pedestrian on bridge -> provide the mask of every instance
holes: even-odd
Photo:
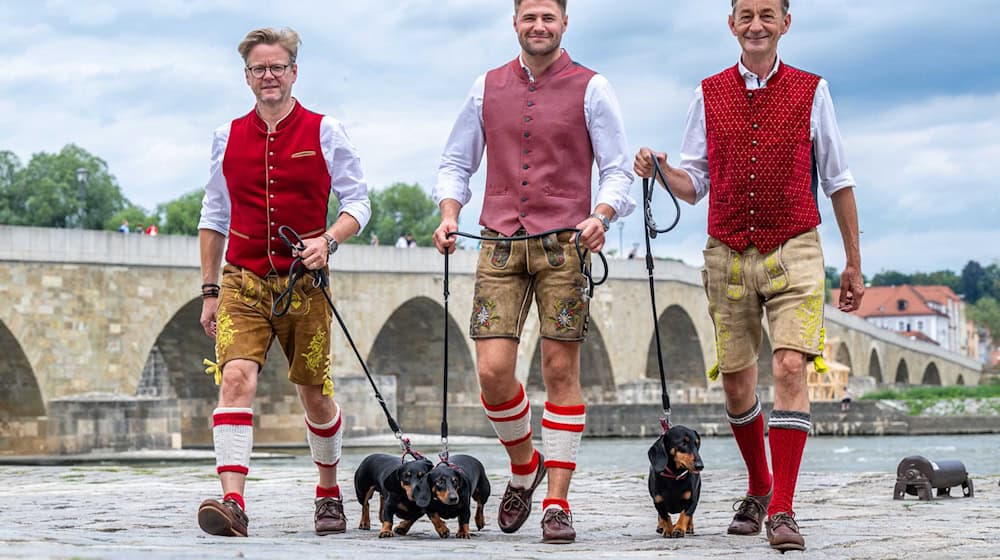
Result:
[[[210,177],[206,187],[199,226],[204,299],[201,322],[207,334],[215,338],[217,367],[222,369],[219,404],[213,414],[213,437],[224,498],[204,500],[198,512],[200,528],[213,535],[248,536],[244,491],[253,441],[253,401],[258,375],[272,341],[276,338],[289,362],[289,374],[305,411],[305,432],[319,475],[315,504],[315,529],[318,534],[341,533],[347,528],[337,477],[342,438],[342,413],[334,398],[330,369],[331,311],[320,288],[305,280],[293,286],[289,311],[280,317],[272,314],[272,303],[288,286],[290,265],[297,256],[309,270],[325,269],[339,244],[362,229],[371,215],[366,183],[357,153],[340,121],[305,109],[291,94],[298,70],[296,60],[300,39],[295,30],[266,28],[250,31],[237,48],[245,64],[245,79],[257,101],[252,111],[215,130]],[[302,236],[305,250],[295,251],[282,242],[277,230],[286,224]],[[331,189],[341,205],[335,222],[327,228],[327,210]],[[219,286],[219,271],[227,236],[226,263]]]
[[[733,0],[728,26],[743,50],[739,63],[702,81],[690,106],[677,168],[668,164],[666,155],[643,147],[636,156],[634,169],[641,177],[652,177],[654,156],[676,196],[692,204],[709,195],[708,238],[703,276],[716,335],[717,372],[722,374],[728,418],[748,471],[749,487],[727,532],[738,535],[757,535],[766,516],[770,546],[780,550],[804,549],[804,540],[795,521],[792,502],[802,455],[811,423],[806,372],[807,360],[821,357],[823,344],[824,266],[818,228],[817,186],[831,199],[846,255],[846,266],[842,274],[838,309],[848,312],[858,309],[864,292],[861,270],[857,211],[853,189],[855,183],[847,162],[826,80],[788,65],[777,54],[778,42],[790,27],[789,0]],[[760,403],[756,393],[762,310],[766,310],[773,352],[775,403],[767,426],[772,470],[768,470]]]
[[[558,228],[579,228],[581,244],[594,252],[602,249],[610,221],[630,213],[636,206],[628,191],[634,178],[628,165],[630,156],[618,103],[607,78],[573,61],[560,44],[568,23],[566,0],[515,0],[513,26],[522,49],[518,57],[476,79],[446,143],[433,196],[441,210],[441,222],[433,237],[439,251],[454,251],[460,210],[470,200],[469,177],[478,169],[485,149],[487,156],[486,190],[480,218],[484,237],[531,235]],[[485,241],[479,256],[470,331],[476,341],[477,367],[486,413],[510,458],[512,476],[500,504],[499,527],[508,534],[517,531],[530,515],[533,492],[548,472],[548,488],[541,525],[544,543],[569,543],[576,539],[567,495],[586,418],[580,383],[580,347],[588,329],[589,306],[572,231],[523,241]],[[542,455],[535,449],[532,438],[528,397],[515,376],[517,345],[533,296],[537,305],[541,327],[542,376],[548,394],[542,421]],[[596,159],[600,175],[596,201],[591,200],[591,171]]]

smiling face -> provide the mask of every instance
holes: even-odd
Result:
[[[555,0],[523,0],[514,16],[514,25],[520,45],[525,53],[532,56],[544,56],[552,54],[560,48],[562,36],[566,29],[569,19]]]
[[[291,99],[292,86],[297,79],[297,65],[292,62],[289,52],[277,44],[260,44],[252,48],[247,57],[246,62],[246,68],[267,68],[284,65],[288,66],[280,77],[276,77],[268,68],[260,78],[254,77],[250,70],[245,70],[246,81],[256,97],[259,104],[280,107]]]
[[[791,22],[791,15],[783,13],[782,0],[737,0],[733,13],[729,17],[729,24],[731,31],[741,45],[744,54],[756,58],[765,58],[776,55],[778,41],[787,31]]]

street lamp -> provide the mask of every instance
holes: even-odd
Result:
[[[76,170],[76,176],[78,184],[78,198],[79,206],[76,227],[83,230],[84,225],[84,221],[86,194],[86,186],[89,176],[89,171],[86,167],[81,167]]]

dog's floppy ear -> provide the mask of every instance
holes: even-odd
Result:
[[[420,478],[415,478],[411,487],[411,491],[413,500],[416,505],[421,508],[425,508],[429,506],[432,498],[431,479],[430,471]]]
[[[653,471],[659,473],[665,471],[667,466],[668,459],[663,436],[655,441],[653,445],[649,448],[648,455],[649,461]]]

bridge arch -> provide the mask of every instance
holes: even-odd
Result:
[[[408,300],[394,310],[379,331],[372,346],[367,360],[373,374],[397,376],[397,401],[400,406],[418,403],[439,403],[441,398],[444,351],[444,327],[441,320],[444,310],[442,304],[425,296],[418,296]],[[474,361],[462,330],[450,314],[448,318],[448,339],[449,403],[478,402],[479,392]]]
[[[0,421],[8,418],[45,416],[46,412],[45,403],[33,370],[20,344],[3,321],[0,321],[0,403],[4,404],[0,412]]]
[[[595,321],[591,320],[586,337],[581,346],[580,369],[580,378],[584,401],[588,403],[615,402],[616,387],[610,357],[601,332]],[[526,390],[531,394],[544,394],[545,390],[541,370],[541,338],[539,338],[535,346],[530,365]]]
[[[923,385],[936,386],[942,385],[939,371],[935,363],[931,361],[927,366],[923,372],[921,384]]]
[[[835,361],[846,366],[850,369],[850,375],[854,376],[856,373],[854,369],[848,344],[842,342],[837,345],[838,346],[835,358]]]
[[[687,311],[679,305],[671,305],[659,316],[658,325],[660,331],[665,375],[669,382],[681,382],[684,386],[707,387],[706,368],[699,338],[693,321]],[[657,346],[654,331],[648,346],[645,378],[659,379],[659,366],[656,352]]]
[[[876,349],[872,348],[869,361],[868,370],[868,375],[874,379],[877,385],[881,385],[884,383],[880,358]]]
[[[965,384],[964,376],[961,374],[959,374],[956,380],[956,385],[960,386],[964,386]]]
[[[894,382],[897,384],[907,385],[910,383],[908,367],[905,359],[900,359],[896,369],[895,380]]]

